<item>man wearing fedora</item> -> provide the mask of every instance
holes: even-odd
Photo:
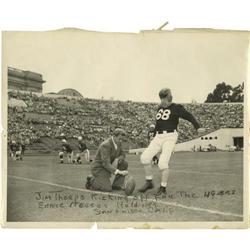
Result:
[[[98,149],[92,165],[91,166],[91,174],[93,175],[87,177],[87,181],[85,187],[90,190],[97,190],[106,192],[110,192],[113,190],[119,190],[123,188],[125,177],[128,173],[127,168],[128,170],[128,164],[125,160],[125,154],[122,148],[122,142],[124,141],[126,134],[124,130],[120,128],[116,128],[113,133],[111,137],[101,143]],[[111,175],[116,175],[112,184],[111,183]]]

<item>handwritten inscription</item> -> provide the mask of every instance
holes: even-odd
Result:
[[[222,190],[218,191],[212,190],[213,191],[208,191],[204,192],[204,197],[209,198],[213,197],[211,198],[213,198],[217,196],[228,196],[235,195],[236,191],[234,190]]]
[[[124,195],[115,195],[111,193],[102,194],[93,192],[94,193],[77,193],[66,190],[61,190],[57,191],[44,192],[40,191],[33,193],[34,201],[36,202],[39,209],[64,209],[68,208],[73,209],[89,209],[94,215],[115,214],[134,214],[138,213],[153,214],[168,214],[172,215],[175,211],[173,206],[171,206],[171,202],[183,200],[187,199],[191,200],[198,199],[210,199],[219,198],[225,196],[232,196],[236,194],[236,190],[212,190],[199,193],[185,191],[181,190],[173,192],[168,192],[165,194],[159,196],[152,194],[139,194],[128,197]]]

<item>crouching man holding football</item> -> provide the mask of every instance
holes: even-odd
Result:
[[[100,144],[98,149],[93,163],[91,166],[91,170],[92,176],[87,176],[87,181],[85,187],[91,190],[97,190],[106,192],[110,192],[113,190],[120,190],[124,188],[124,183],[125,177],[128,173],[127,168],[128,170],[128,164],[125,160],[125,154],[122,148],[122,143],[124,140],[126,134],[124,130],[120,128],[116,128],[114,131],[112,136]],[[116,175],[112,184],[111,183],[111,175]]]

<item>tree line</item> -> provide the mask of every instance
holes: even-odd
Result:
[[[244,82],[235,87],[230,86],[232,85],[227,84],[224,82],[217,84],[215,89],[214,89],[212,93],[209,93],[205,101],[205,103],[212,103],[231,102],[243,102],[244,100]]]

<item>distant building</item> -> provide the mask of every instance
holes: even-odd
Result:
[[[29,71],[26,71],[10,67],[8,67],[8,89],[11,90],[16,90],[34,92],[42,92],[43,88],[43,83],[46,83],[43,79],[41,74]]]
[[[238,148],[240,150],[244,150],[244,129],[242,128],[221,128],[217,130],[205,135],[201,136],[198,138],[188,141],[176,144],[175,147],[174,151],[176,152],[181,151],[198,151],[201,149],[205,151],[209,146],[210,145],[214,146],[217,150],[228,151],[233,151],[230,149],[234,149]],[[139,148],[137,149],[131,149],[130,148],[129,153],[136,154],[142,153],[145,149],[146,148]]]
[[[243,143],[244,139],[243,136],[244,133],[243,128],[221,128],[217,130],[193,140],[177,144],[176,143],[175,151],[190,151],[195,148],[196,149],[203,148],[208,148],[210,144],[214,146],[219,150],[229,150],[229,148],[233,146],[238,147],[243,150]]]
[[[65,88],[67,89],[64,89],[58,92],[58,95],[72,96],[75,97],[83,97],[77,90],[69,88]]]

